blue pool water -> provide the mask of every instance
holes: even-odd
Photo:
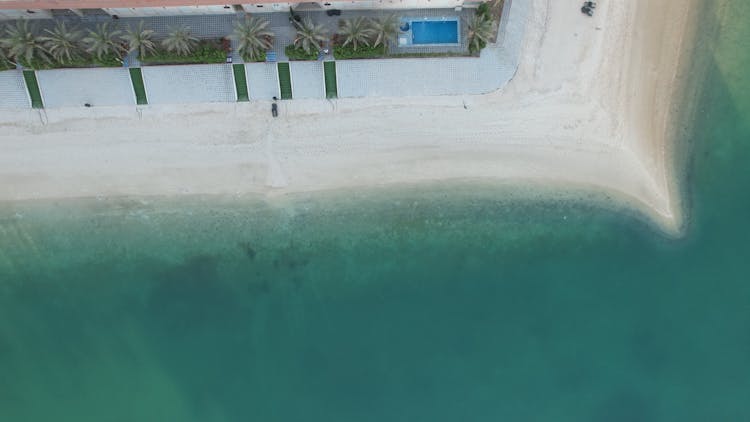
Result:
[[[452,20],[442,21],[429,20],[425,21],[411,21],[412,39],[412,44],[458,44],[458,20]]]

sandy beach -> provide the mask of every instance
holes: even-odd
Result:
[[[646,213],[667,231],[677,231],[682,225],[681,203],[670,151],[673,118],[684,42],[689,39],[694,18],[690,5],[696,0],[630,1],[600,1],[595,18],[584,17],[574,4],[549,0],[513,0],[530,2],[531,8],[519,69],[513,80],[499,92],[478,96],[281,101],[279,118],[271,118],[269,102],[164,106],[4,111],[0,113],[0,200],[191,194],[263,194],[271,198],[297,192],[455,180],[527,181],[601,191]]]

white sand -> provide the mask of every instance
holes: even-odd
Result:
[[[0,123],[0,200],[132,195],[217,194],[265,193],[271,196],[303,191],[461,179],[541,182],[601,191],[648,213],[667,230],[676,230],[682,222],[669,153],[669,121],[681,44],[693,22],[688,6],[693,0],[601,0],[595,18],[584,17],[574,3],[555,0],[513,0],[533,3],[520,66],[515,79],[501,91],[483,96],[341,100],[329,101],[297,100],[280,103],[280,118],[271,119],[269,103],[221,104],[133,108],[104,108],[3,112]]]

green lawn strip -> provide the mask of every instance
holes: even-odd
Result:
[[[278,62],[277,65],[278,73],[281,95],[281,99],[292,99],[292,91],[290,70],[290,66],[288,62]]]
[[[35,71],[31,70],[24,70],[23,75],[29,95],[30,95],[32,106],[34,108],[40,109],[44,107],[42,99],[38,82],[36,76]]]
[[[237,96],[237,101],[240,102],[249,101],[248,89],[246,76],[245,71],[245,64],[234,64],[233,67],[234,78]]]
[[[324,72],[325,82],[326,98],[337,98],[336,66],[334,61],[325,61],[324,64]]]
[[[148,104],[141,69],[139,68],[130,68],[129,71],[132,84],[136,98],[137,105],[143,105]]]

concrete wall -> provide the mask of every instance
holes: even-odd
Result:
[[[74,106],[79,107],[86,103],[96,106],[127,105],[135,105],[135,98],[128,70],[124,68],[89,68],[85,69],[62,69],[37,71],[37,77],[45,107],[53,108],[58,107]]]
[[[311,61],[295,61],[290,63],[290,69],[292,88],[292,96],[295,99],[312,98],[324,98],[325,94],[323,62],[319,61],[309,62]]]
[[[29,9],[30,11],[35,13],[30,13],[26,10],[8,9],[0,9],[0,20],[30,19],[44,19],[52,17],[52,13],[48,10],[34,9]]]
[[[30,101],[22,73],[21,71],[13,70],[7,71],[0,71],[0,108],[31,108]]]
[[[185,65],[163,66],[142,66],[142,74],[149,104],[199,103],[208,102],[236,102],[236,96],[231,65],[221,64],[214,64],[210,65]]]
[[[274,97],[280,97],[280,91],[277,67],[276,63],[247,63],[245,65],[247,84],[248,84],[249,96],[251,100],[270,100]]]

